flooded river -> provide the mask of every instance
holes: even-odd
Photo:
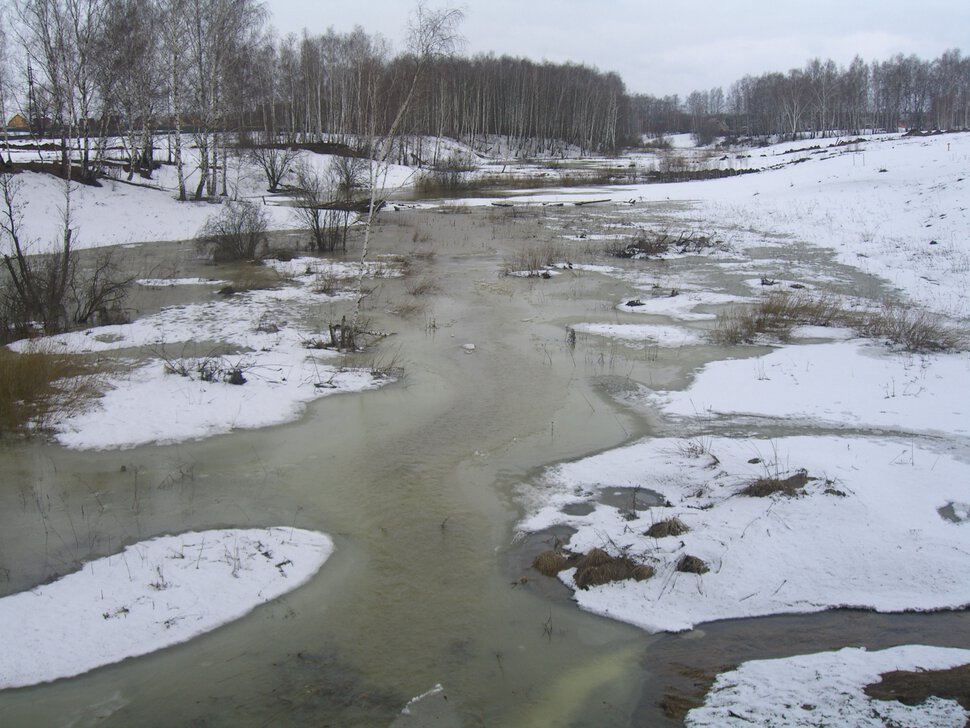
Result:
[[[392,334],[350,363],[401,366],[404,377],[381,390],[319,399],[293,424],[174,445],[101,452],[73,452],[40,441],[0,443],[0,595],[27,589],[75,569],[80,562],[155,535],[210,528],[291,525],[332,534],[337,551],[311,583],[229,625],[179,646],[44,686],[0,692],[0,726],[386,726],[410,699],[440,683],[464,726],[603,726],[662,725],[667,720],[658,706],[668,688],[689,693],[692,687],[677,664],[708,670],[741,659],[854,644],[910,642],[924,634],[936,644],[965,644],[970,628],[963,614],[897,618],[849,613],[722,623],[682,636],[658,636],[577,610],[557,585],[527,568],[529,545],[513,544],[517,486],[547,465],[604,450],[654,432],[654,422],[612,396],[635,382],[682,387],[693,369],[716,354],[705,347],[632,350],[592,336],[568,343],[567,326],[607,315],[631,288],[618,279],[573,270],[545,281],[500,275],[518,248],[551,238],[543,213],[495,208],[468,212],[403,212],[385,214],[375,239],[375,254],[405,254],[413,259],[406,279],[379,279],[365,303],[368,328]],[[225,272],[196,260],[192,246],[171,243],[146,248],[153,271],[223,278]],[[435,284],[416,296],[407,292],[417,279]],[[308,311],[322,326],[332,310]],[[148,307],[169,303],[161,299],[141,302]]]

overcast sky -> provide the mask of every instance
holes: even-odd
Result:
[[[466,40],[465,55],[491,52],[558,62],[576,62],[621,74],[629,92],[685,95],[693,90],[729,85],[743,75],[789,70],[816,56],[847,65],[857,53],[866,61],[884,60],[898,52],[933,59],[949,48],[959,48],[964,56],[970,53],[970,0],[678,0],[467,0],[460,2],[428,0],[428,7],[463,6],[466,16],[461,29]],[[414,3],[407,0],[266,0],[279,34],[308,30],[316,34],[331,27],[343,33],[360,24],[368,33],[382,33],[398,51],[403,45],[404,29]]]

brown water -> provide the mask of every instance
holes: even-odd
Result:
[[[45,686],[0,692],[0,726],[379,726],[389,724],[407,700],[441,682],[465,726],[652,726],[661,716],[655,705],[673,660],[704,661],[713,640],[649,636],[639,630],[576,610],[555,584],[528,570],[525,550],[511,543],[517,511],[513,489],[545,465],[590,454],[651,433],[651,422],[609,395],[637,383],[682,387],[692,369],[719,353],[710,349],[635,351],[592,336],[568,346],[565,326],[605,314],[630,291],[629,285],[593,274],[570,273],[547,281],[502,277],[499,273],[515,248],[549,238],[545,213],[495,210],[461,213],[399,213],[387,216],[375,242],[376,253],[434,252],[415,258],[409,280],[433,279],[439,290],[418,297],[406,294],[407,280],[382,279],[366,303],[371,328],[395,332],[361,360],[393,360],[407,372],[402,381],[379,391],[321,399],[295,424],[170,446],[81,454],[38,442],[0,444],[0,594],[16,592],[70,571],[82,560],[117,551],[121,545],[163,533],[228,526],[287,525],[318,529],[334,535],[337,551],[311,583],[237,622],[180,646]],[[187,247],[152,247],[153,268],[224,278],[225,271],[202,266]],[[789,627],[775,628],[770,620],[746,620],[746,628],[772,635],[784,654]],[[949,635],[970,635],[962,617]],[[162,299],[143,302],[145,311],[166,303]],[[393,313],[410,303],[407,319]]]

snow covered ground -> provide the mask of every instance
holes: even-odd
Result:
[[[207,201],[182,203],[177,200],[177,178],[174,166],[164,165],[153,173],[153,180],[144,180],[136,176],[132,182],[127,182],[124,175],[102,179],[100,187],[71,184],[71,224],[75,231],[74,247],[80,249],[135,243],[191,239],[196,236],[209,217],[219,213],[220,207]],[[65,203],[65,182],[46,174],[24,170],[15,177],[19,190],[17,198],[22,208],[22,239],[27,242],[31,253],[43,252],[58,244],[62,237]],[[261,171],[243,155],[236,155],[230,164],[229,197],[262,200],[270,229],[289,229],[298,225],[284,195],[268,195],[266,180]],[[414,181],[414,169],[397,165],[388,165],[379,176],[379,185],[389,192]],[[296,162],[323,174],[332,160],[333,156],[300,151]],[[198,172],[193,161],[194,149],[188,148],[186,166],[187,186],[191,194],[197,181]],[[13,161],[37,161],[37,151],[17,151],[12,154]]]
[[[0,624],[6,625],[3,648],[0,652],[0,689],[22,687],[77,675],[99,667],[181,643],[242,617],[257,607],[301,586],[320,570],[334,549],[331,539],[323,533],[291,528],[263,528],[191,532],[139,542],[114,555],[87,562],[78,571],[49,584],[0,599]]]
[[[649,629],[679,631],[715,619],[855,606],[884,611],[929,610],[970,606],[970,586],[963,577],[970,555],[970,358],[966,351],[915,354],[839,329],[797,329],[789,344],[766,340],[773,350],[759,357],[710,362],[696,370],[684,390],[641,389],[630,401],[657,418],[662,435],[554,468],[522,486],[524,532],[565,524],[576,530],[566,547],[577,552],[597,547],[655,567],[654,577],[575,590],[581,607]],[[787,252],[794,246],[829,251],[838,263],[884,279],[902,301],[948,317],[948,325],[967,330],[970,308],[970,133],[913,138],[888,135],[842,144],[829,139],[726,154],[720,165],[763,169],[758,174],[682,184],[550,189],[516,195],[514,205],[609,199],[602,218],[602,238],[627,235],[648,222],[661,204],[670,226],[718,232],[728,246],[702,258],[747,273],[749,251],[771,256],[808,290],[825,290],[826,272],[805,263],[790,265]],[[320,269],[320,262],[297,261],[279,265],[290,286],[236,295],[232,301],[178,306],[131,324],[52,337],[39,345],[70,351],[117,351],[151,346],[156,353],[102,379],[106,392],[94,408],[64,418],[55,435],[70,448],[109,448],[193,438],[296,418],[305,402],[333,391],[353,391],[381,384],[369,371],[343,371],[334,355],[305,346],[321,334],[292,314],[324,295],[314,292],[319,277],[355,275],[353,270]],[[683,268],[668,283],[672,295],[652,295],[656,279],[601,265],[590,274],[618,276],[638,292],[574,327],[584,335],[618,339],[628,346],[709,347],[702,333],[720,307],[758,300],[762,285],[752,276],[745,295],[692,279]],[[155,190],[112,181],[104,188],[80,188],[71,200],[82,247],[192,237],[216,206],[174,202],[171,170],[163,170]],[[24,172],[25,224],[39,247],[55,237],[63,193],[59,182]],[[665,505],[646,509],[611,505],[601,496],[616,486],[654,490]],[[674,538],[645,536],[650,525],[675,516],[690,529]],[[756,497],[739,492],[758,480],[791,483],[793,492]],[[240,168],[234,178],[239,195],[261,196],[259,178]],[[853,652],[823,658],[857,684]],[[266,206],[274,228],[292,226],[287,208]],[[702,560],[703,574],[676,570],[684,555]],[[142,285],[215,285],[194,280],[145,280]],[[413,169],[393,168],[391,186],[413,179]],[[241,386],[222,380],[237,369],[247,381]],[[753,692],[732,698],[737,705],[759,702]],[[482,196],[448,204],[488,204],[496,199]],[[211,341],[222,347],[198,351],[186,343]],[[223,373],[214,379],[201,375],[210,361]],[[572,568],[559,574],[567,585],[576,586]],[[148,401],[158,417],[139,417]],[[656,164],[656,156],[645,155],[634,164]]]
[[[863,691],[867,685],[879,682],[881,674],[898,670],[907,672],[946,669],[970,663],[970,650],[952,649],[922,646],[906,646],[873,652],[853,648],[783,659],[751,661],[719,676],[704,705],[689,712],[684,723],[690,728],[744,726],[787,726],[805,728],[842,725],[863,728],[882,728],[886,726],[907,726],[911,728],[962,728],[970,717],[970,712],[954,700],[931,698],[919,705],[909,706],[894,700],[875,700]]]
[[[970,358],[964,346],[948,352],[915,353],[842,327],[796,327],[786,341],[759,337],[768,354],[702,363],[681,390],[640,386],[622,397],[658,422],[659,436],[555,467],[521,486],[524,533],[565,525],[574,531],[564,547],[577,554],[596,548],[654,567],[653,577],[578,588],[575,567],[558,573],[582,608],[654,631],[682,631],[713,620],[853,607],[889,612],[970,607],[970,588],[963,577],[970,559]],[[634,204],[599,207],[605,233],[648,229],[653,203],[677,203],[663,209],[665,224],[676,230],[711,232],[727,242],[726,250],[659,256],[696,259],[699,266],[615,273],[643,295],[616,302],[616,313],[573,326],[578,331],[612,338],[627,346],[697,346],[712,311],[761,299],[765,291],[790,290],[792,282],[814,296],[850,279],[831,276],[833,262],[883,279],[902,305],[924,309],[952,331],[967,333],[970,313],[970,133],[914,138],[884,136],[837,146],[831,141],[793,143],[750,152],[761,173],[706,182],[583,191],[589,199],[634,200]],[[860,689],[884,670],[969,663],[970,652],[911,647],[873,654],[852,650],[747,665],[720,677],[704,708],[690,713],[688,725],[963,725],[968,713],[954,702],[934,699],[916,709],[869,700]],[[531,193],[516,202],[529,205],[575,199],[576,189]],[[675,518],[688,530],[674,536],[647,536],[651,526]],[[786,275],[769,288],[750,274],[772,262]],[[709,270],[717,264],[749,292],[719,288]],[[879,307],[856,286],[847,307]],[[742,492],[756,483],[788,487],[759,497]],[[793,261],[792,248],[830,252]],[[624,506],[609,496],[619,488],[629,496]],[[633,324],[631,314],[646,315],[648,325]]]
[[[316,292],[319,280],[354,278],[360,265],[298,257],[288,262],[268,261],[287,277],[287,286],[237,293],[227,299],[172,306],[127,324],[98,327],[30,341],[15,342],[11,348],[21,350],[33,347],[56,352],[82,353],[114,351],[122,355],[135,348],[151,351],[147,360],[121,357],[117,365],[95,379],[103,395],[85,408],[58,419],[54,426],[56,439],[65,446],[81,449],[110,449],[150,443],[166,444],[223,434],[235,429],[250,429],[288,422],[300,416],[306,403],[326,395],[373,389],[391,380],[382,372],[344,367],[341,353],[323,348],[330,334],[300,323],[303,314],[316,303],[349,294]],[[176,279],[143,281],[142,285],[217,285],[221,282]],[[395,271],[380,262],[368,264],[368,274],[395,275]]]
[[[643,581],[619,581],[575,591],[575,599],[583,608],[654,631],[682,631],[707,621],[782,613],[811,612],[842,606],[882,611],[931,610],[970,605],[970,585],[963,577],[970,548],[970,526],[965,515],[970,505],[970,463],[894,439],[857,437],[809,436],[767,440],[756,438],[654,438],[553,468],[528,496],[532,513],[520,526],[533,532],[559,524],[575,529],[567,548],[584,553],[595,547],[627,555],[656,569],[654,577]],[[804,472],[808,479],[797,495],[748,496],[740,491],[762,478],[786,479]],[[604,494],[618,487],[646,489],[660,495],[665,505],[647,509],[628,504],[617,506],[602,502]],[[677,517],[689,530],[676,536],[654,537],[645,534],[653,524]],[[702,574],[677,571],[684,556],[700,558],[709,570]],[[566,505],[586,502],[595,508],[586,515],[571,515]],[[564,582],[575,589],[574,568],[560,573]]]

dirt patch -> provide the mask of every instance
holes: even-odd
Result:
[[[680,572],[687,573],[701,574],[709,572],[709,568],[703,560],[698,557],[686,554],[677,562],[676,570]]]
[[[922,703],[931,696],[957,701],[964,709],[970,710],[970,664],[945,670],[927,671],[895,671],[882,674],[881,681],[866,686],[863,691],[871,698],[888,701],[896,700],[906,705],[914,706]]]
[[[654,523],[645,533],[646,536],[656,538],[662,538],[670,536],[678,536],[690,530],[677,516]]]
[[[554,577],[561,571],[570,568],[576,568],[574,579],[578,588],[583,589],[612,582],[631,579],[641,581],[652,577],[656,571],[649,565],[638,563],[627,556],[613,556],[598,548],[594,548],[585,554],[577,554],[566,551],[546,550],[537,555],[531,566],[545,576]]]
[[[800,470],[787,478],[773,477],[760,478],[741,490],[739,494],[752,497],[768,497],[777,493],[785,496],[792,497],[802,494],[802,490],[809,481],[814,479],[809,476],[805,470]]]

